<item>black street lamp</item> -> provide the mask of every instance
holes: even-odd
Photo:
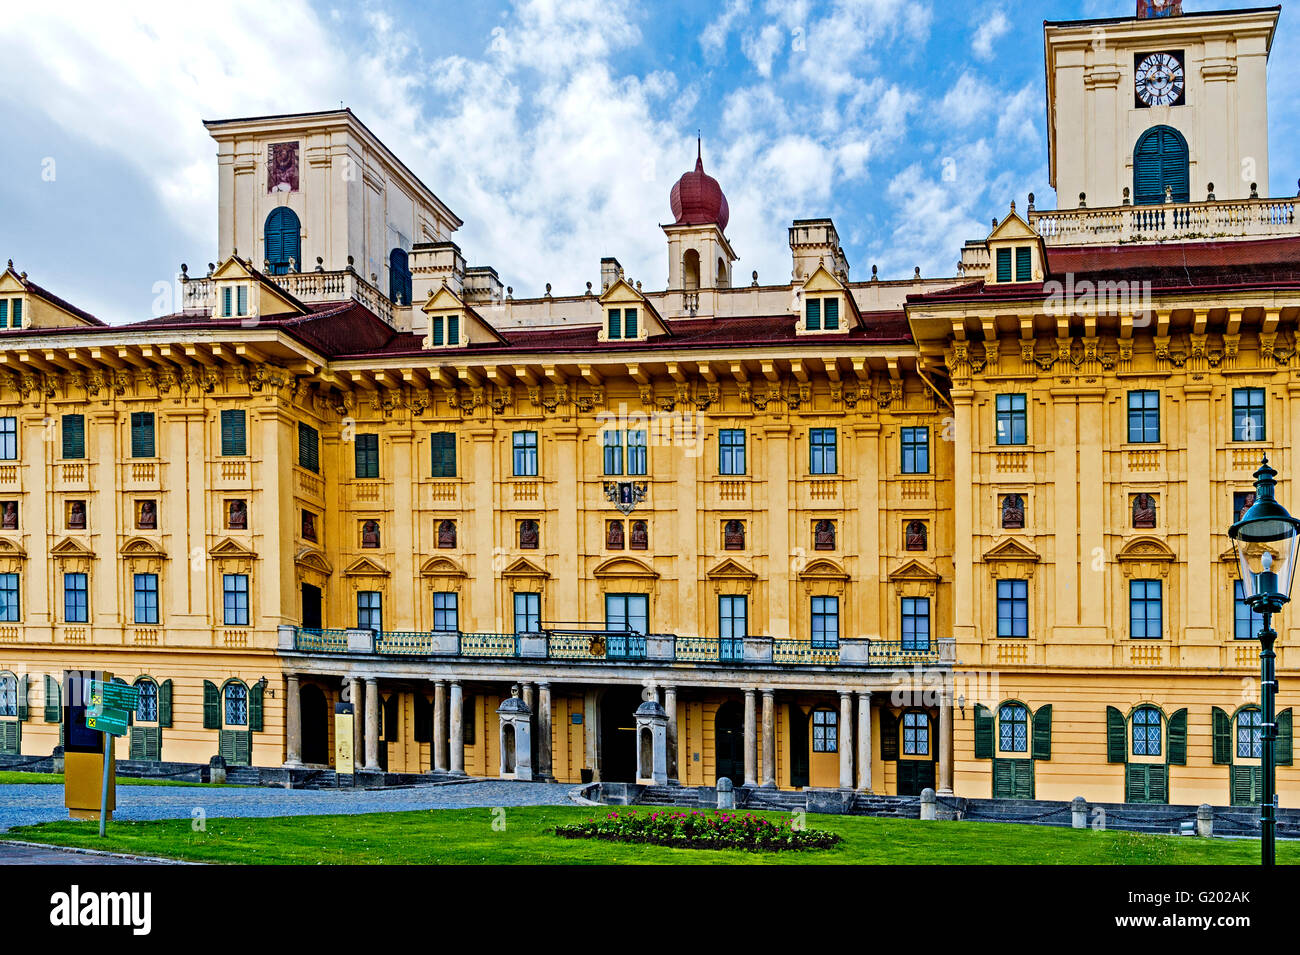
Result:
[[[1256,501],[1228,530],[1238,560],[1245,602],[1264,619],[1258,635],[1261,643],[1261,728],[1263,740],[1263,790],[1261,804],[1261,852],[1263,865],[1274,865],[1277,798],[1275,784],[1275,746],[1277,735],[1274,708],[1277,687],[1274,646],[1277,634],[1271,627],[1271,616],[1279,612],[1289,600],[1295,573],[1297,541],[1300,537],[1300,520],[1295,519],[1274,498],[1276,471],[1269,466],[1266,455],[1255,475]]]

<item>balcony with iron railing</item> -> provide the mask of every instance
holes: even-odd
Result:
[[[908,667],[919,665],[949,665],[955,662],[955,642],[951,637],[904,641],[871,639],[818,640],[756,636],[729,638],[640,633],[632,631],[578,625],[518,633],[479,633],[459,631],[416,631],[328,630],[286,626],[281,628],[280,652],[306,654],[353,654],[492,662],[511,658],[562,663],[573,662],[656,663],[728,666],[771,665],[783,666]]]

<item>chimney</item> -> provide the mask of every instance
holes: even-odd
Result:
[[[849,266],[838,241],[838,235],[831,219],[795,220],[789,230],[789,242],[793,259],[792,278],[794,282],[801,283],[816,270],[820,263],[843,282],[848,282]]]
[[[617,259],[613,257],[603,257],[601,260],[601,289],[602,293],[619,279],[623,277],[623,271],[622,267]]]

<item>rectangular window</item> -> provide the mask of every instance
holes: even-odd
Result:
[[[153,413],[145,412],[137,412],[131,414],[131,454],[133,458],[151,458],[156,456],[155,431],[155,419]]]
[[[901,612],[902,616],[901,646],[902,650],[921,651],[928,651],[930,647],[930,605],[929,598],[902,598]]]
[[[813,596],[811,600],[811,645],[815,648],[832,648],[838,646],[839,634],[839,598],[831,596]]]
[[[7,622],[17,622],[21,620],[19,586],[19,575],[15,573],[0,574],[0,621]]]
[[[1160,441],[1160,426],[1159,393],[1153,390],[1128,391],[1128,442],[1133,443],[1156,443]]]
[[[647,447],[647,431],[638,430],[627,432],[627,475],[642,476],[648,474]]]
[[[929,445],[929,428],[923,427],[906,427],[901,429],[901,473],[915,473],[922,474],[929,473],[929,463],[928,459]]]
[[[23,315],[23,300],[18,298],[12,299],[12,314],[11,327],[17,329],[24,327],[22,321]]]
[[[1243,709],[1237,716],[1237,757],[1244,759],[1255,759],[1262,758],[1263,752],[1262,743],[1263,739],[1261,712],[1257,709]]]
[[[355,476],[359,479],[379,478],[379,458],[378,435],[372,433],[356,434],[354,451],[355,463]]]
[[[621,475],[623,471],[623,460],[622,433],[616,430],[611,429],[604,431],[604,474],[609,475]]]
[[[233,313],[233,302],[232,287],[226,286],[221,289],[222,301],[222,317],[231,317]]]
[[[929,716],[925,713],[912,711],[903,714],[903,752],[907,755],[929,755]]]
[[[815,428],[810,430],[810,473],[831,475],[837,473],[837,430],[832,428]]]
[[[821,330],[821,301],[818,299],[808,299],[806,303],[806,326],[807,330]]]
[[[540,631],[540,594],[534,593],[516,592],[514,596],[514,633],[535,633]]]
[[[608,339],[613,340],[621,338],[621,313],[619,309],[611,309],[608,314]]]
[[[838,298],[827,298],[823,300],[823,328],[826,330],[834,330],[838,329]]]
[[[8,300],[0,299],[0,328],[4,328],[8,326]]]
[[[86,573],[65,573],[63,577],[64,589],[64,623],[88,623],[88,578]]]
[[[0,417],[0,460],[17,460],[17,417]]]
[[[719,475],[744,475],[746,471],[746,432],[742,429],[721,429],[719,433]]]
[[[1016,282],[1028,282],[1032,281],[1032,260],[1031,249],[1028,247],[1018,247],[1016,250]]]
[[[247,454],[246,411],[238,409],[226,409],[221,412],[221,456],[243,456]]]
[[[813,752],[834,753],[838,751],[837,729],[838,731],[837,719],[838,715],[835,711],[826,709],[817,709],[813,711],[812,742]]]
[[[247,626],[249,622],[249,595],[248,576],[243,574],[227,574],[223,576],[224,622],[226,626]]]
[[[539,472],[537,433],[532,431],[515,431],[512,439],[513,449],[513,472],[515,476],[537,476]]]
[[[357,629],[382,630],[382,593],[377,591],[358,591],[357,596]]]
[[[1244,598],[1244,591],[1242,582],[1238,579],[1234,584],[1234,638],[1241,640],[1253,640],[1258,638],[1258,634],[1263,625],[1263,619],[1262,614],[1253,611]]]
[[[1027,637],[1027,580],[998,580],[997,583],[998,637]]]
[[[623,337],[626,339],[633,339],[637,337],[638,333],[638,320],[637,309],[633,308],[626,308],[623,314]]]
[[[85,429],[84,416],[80,414],[64,414],[62,418],[62,458],[67,459],[85,459]]]
[[[433,608],[434,614],[433,631],[453,632],[458,630],[458,594],[454,592],[434,592],[433,597]]]
[[[436,347],[445,345],[444,332],[444,324],[442,316],[436,316],[431,321],[431,344]]]
[[[249,313],[248,304],[248,286],[242,284],[236,287],[237,315],[241,316],[245,316]]]
[[[722,649],[722,660],[739,660],[743,652],[743,646],[738,646],[748,634],[747,625],[747,597],[743,595],[720,595],[719,600],[719,635],[724,645]],[[734,655],[727,655],[732,651],[740,651]]]
[[[1012,394],[1010,395],[998,395],[995,400],[996,418],[996,444],[1001,445],[1025,445],[1027,440],[1027,425],[1026,396],[1022,394]]]
[[[146,573],[134,574],[134,622],[138,624],[155,624],[159,623],[158,608],[158,578],[156,574]]]
[[[299,447],[299,466],[314,473],[319,473],[319,434],[314,428],[304,423],[299,423],[298,429]]]
[[[1239,388],[1233,390],[1233,440],[1243,442],[1262,441],[1266,439],[1265,414],[1265,390],[1256,388]]]
[[[605,624],[608,631],[625,631],[644,635],[648,629],[648,594],[607,594],[605,602]]]
[[[1002,704],[999,710],[998,724],[999,730],[999,752],[1024,753],[1029,752],[1029,736],[1028,731],[1029,721],[1027,708],[1020,704]]]
[[[447,326],[446,343],[451,346],[455,346],[459,344],[459,316],[450,314],[447,318]]]
[[[1162,580],[1131,580],[1130,585],[1130,636],[1134,639],[1159,639],[1162,635]]]
[[[1000,283],[1012,281],[1012,250],[1008,248],[999,248],[996,253],[996,281]]]
[[[454,433],[448,432],[434,432],[431,436],[431,477],[455,477],[457,472],[456,467],[456,437]]]

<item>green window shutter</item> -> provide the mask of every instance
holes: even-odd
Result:
[[[1232,764],[1231,718],[1222,708],[1212,707],[1212,715],[1213,763],[1221,765]]]
[[[1016,250],[1016,282],[1028,282],[1032,280],[1032,259],[1030,247],[1018,247]]]
[[[454,433],[448,432],[434,432],[431,437],[431,477],[456,477],[456,437]]]
[[[84,416],[79,414],[64,414],[62,420],[62,457],[66,459],[85,459],[85,437]]]
[[[1035,778],[1034,759],[1019,759],[1014,761],[1013,799],[1033,799],[1035,794],[1034,784]]]
[[[235,765],[235,731],[222,729],[219,734],[219,742],[218,753],[225,760],[228,765]]]
[[[820,299],[809,299],[806,303],[806,330],[821,330],[821,303]]]
[[[447,345],[459,345],[459,316],[455,315],[451,315],[447,317]]]
[[[131,727],[129,731],[129,759],[134,761],[146,759],[145,752],[145,737],[146,729],[139,727]]]
[[[1277,766],[1291,766],[1293,759],[1292,724],[1292,709],[1288,708],[1277,714],[1276,718],[1277,730],[1277,735],[1275,751],[1275,760]]]
[[[823,324],[823,328],[827,330],[834,330],[838,328],[838,298],[826,298],[823,303],[824,317]]]
[[[608,314],[608,330],[607,337],[611,340],[617,339],[621,337],[621,314],[619,309],[611,309]]]
[[[1146,766],[1142,764],[1129,764],[1126,768],[1125,777],[1126,781],[1125,788],[1125,802],[1146,802]]]
[[[1010,248],[1002,248],[997,250],[996,255],[996,278],[997,282],[1010,282],[1012,278],[1012,253]]]
[[[1152,764],[1148,766],[1148,801],[1155,803],[1168,803],[1168,769],[1166,765]]]
[[[12,328],[22,328],[23,306],[23,301],[20,297],[12,300]]]
[[[8,299],[0,299],[0,329],[8,326]]]
[[[0,724],[0,753],[8,755],[20,755],[20,723],[10,720],[2,720]]]
[[[978,759],[989,759],[994,757],[994,721],[991,711],[982,705],[977,704],[974,713],[974,756]]]
[[[378,455],[378,434],[357,434],[354,444],[355,474],[357,478],[379,478]]]
[[[444,322],[443,317],[439,316],[432,319],[431,344],[436,347],[444,345]]]
[[[1013,798],[1014,786],[1014,760],[1000,759],[993,759],[993,798],[1005,799]]]
[[[246,411],[235,409],[226,409],[221,412],[221,452],[223,456],[244,456],[247,452]]]
[[[1048,704],[1039,708],[1033,715],[1032,736],[1032,760],[1050,760],[1051,754],[1052,705]]]
[[[221,729],[220,697],[219,690],[213,682],[205,680],[203,686],[204,701],[203,706],[203,729]]]
[[[52,676],[47,674],[44,678],[44,718],[46,723],[54,723],[61,722],[62,715],[61,710],[61,688],[59,682]]]
[[[1187,708],[1182,708],[1169,717],[1168,726],[1168,763],[1174,765],[1186,765],[1187,737]]]
[[[1230,776],[1230,801],[1233,806],[1251,806],[1258,805],[1262,797],[1262,767],[1254,766],[1232,766]]]
[[[264,709],[263,702],[264,688],[259,682],[251,686],[248,693],[249,729],[255,732],[263,732],[263,713]]]
[[[1122,713],[1116,708],[1108,705],[1106,713],[1107,729],[1107,761],[1111,763],[1126,763],[1127,757],[1126,723]]]
[[[155,421],[153,413],[145,412],[136,412],[131,415],[131,453],[133,458],[150,458],[156,456],[155,427]]]
[[[151,727],[146,729],[146,744],[145,759],[152,761],[161,761],[161,752],[162,732],[161,727]]]
[[[17,718],[20,723],[29,720],[28,691],[28,676],[25,674],[16,677],[17,693]]]
[[[236,738],[235,742],[236,746],[235,755],[237,765],[242,765],[246,766],[251,764],[251,745],[252,743],[251,732],[247,730],[242,730],[235,733]]]
[[[887,710],[882,710],[880,718],[881,746],[881,756],[883,760],[888,761],[898,760],[899,756],[898,719],[893,713]]]
[[[623,334],[625,338],[635,338],[638,334],[638,318],[637,309],[633,308],[624,309],[624,323]]]
[[[312,427],[304,423],[299,423],[299,465],[304,468],[314,473],[319,473],[319,463],[318,432]]]
[[[168,679],[159,684],[158,720],[160,727],[172,727],[173,680]]]

